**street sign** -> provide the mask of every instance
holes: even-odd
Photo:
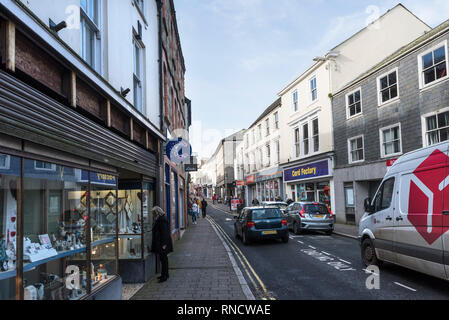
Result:
[[[197,172],[198,170],[198,165],[196,164],[185,164],[185,172]]]

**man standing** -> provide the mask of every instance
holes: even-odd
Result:
[[[172,240],[170,235],[169,224],[167,219],[166,214],[161,208],[156,206],[152,209],[154,224],[153,223],[152,246],[152,252],[158,254],[161,262],[161,275],[158,282],[161,283],[167,281],[169,277],[168,266],[168,254],[173,252],[173,247]]]
[[[202,217],[205,218],[206,218],[207,210],[206,210],[208,205],[207,201],[203,198],[201,203],[202,205]]]

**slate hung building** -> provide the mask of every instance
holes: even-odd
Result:
[[[436,144],[449,139],[449,78],[447,74],[448,56],[449,21],[446,21],[396,52],[374,67],[354,80],[334,95],[332,100],[335,153],[335,167],[334,171],[337,220],[357,224],[364,213],[364,200],[369,197],[373,198],[386,172],[398,157],[411,151]]]

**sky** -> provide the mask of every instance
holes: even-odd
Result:
[[[313,64],[313,57],[322,56],[400,2],[393,0],[274,0],[174,0],[180,37],[186,68],[185,86],[186,96],[192,100],[192,124],[190,140],[194,151],[201,158],[209,158],[215,151],[220,140],[242,129],[248,128],[278,97],[278,92]],[[449,18],[449,0],[403,0],[401,3],[431,27],[435,27]]]

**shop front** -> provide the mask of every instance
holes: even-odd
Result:
[[[258,174],[255,179],[256,180],[257,198],[260,203],[267,201],[276,201],[280,199],[284,200],[283,197],[283,184],[282,182],[283,172],[281,168],[277,168],[265,171]]]
[[[33,300],[77,300],[104,299],[121,300],[122,282],[128,282],[128,274],[134,272],[149,277],[150,273],[141,272],[143,264],[154,271],[156,263],[150,247],[151,235],[151,209],[155,202],[157,167],[157,156],[63,104],[44,96],[36,90],[0,70],[0,89],[4,98],[0,103],[0,226],[3,235],[0,241],[0,299]],[[135,269],[131,266],[125,261],[137,261]]]
[[[245,182],[246,186],[245,191],[246,206],[252,206],[252,203],[255,198],[256,200],[257,194],[256,190],[257,190],[255,178],[255,175],[251,175],[246,177]]]
[[[327,158],[329,159],[320,160],[313,162],[286,167],[283,172],[285,189],[287,198],[297,202],[305,201],[306,202],[318,202],[325,203],[331,210],[334,206],[333,191],[334,186],[332,172],[332,158]]]

